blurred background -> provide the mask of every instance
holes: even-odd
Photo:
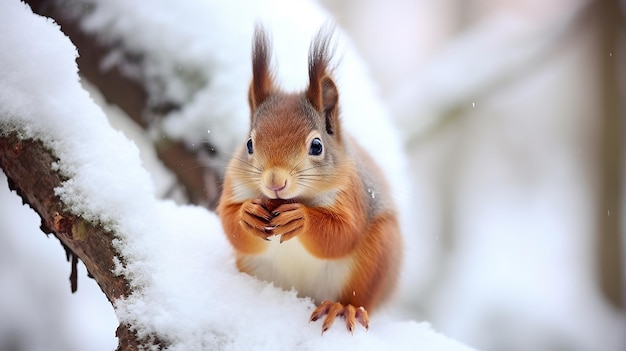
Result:
[[[626,68],[624,26],[625,1],[560,0],[551,2],[527,0],[430,1],[390,0],[383,5],[376,1],[323,1],[353,37],[372,70],[397,123],[405,135],[414,182],[424,230],[434,235],[434,268],[418,309],[442,332],[478,348],[489,350],[625,350],[624,302],[626,296],[624,206]]]
[[[409,158],[420,240],[424,273],[415,289],[402,292],[406,317],[430,321],[436,330],[481,350],[626,350],[626,268],[625,149],[626,53],[624,20],[626,9],[625,1],[557,0],[442,0],[320,1],[350,35],[367,63],[401,133]],[[38,228],[38,219],[7,187],[3,175],[0,184],[0,350],[112,350],[117,343],[113,334],[117,324],[112,309],[93,281],[80,273],[78,294],[71,296],[68,280],[70,268],[56,239],[46,239]],[[119,127],[132,133],[133,126]]]

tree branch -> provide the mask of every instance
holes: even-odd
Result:
[[[602,50],[600,68],[603,82],[602,105],[603,111],[601,149],[598,166],[601,171],[600,205],[598,209],[598,232],[603,234],[598,236],[599,278],[600,287],[607,298],[611,303],[622,310],[626,307],[623,265],[622,242],[623,224],[622,220],[623,206],[622,202],[623,190],[623,176],[624,144],[623,140],[624,122],[623,100],[620,101],[620,70],[619,65],[623,62],[624,48],[625,42],[620,34],[620,30],[624,23],[623,13],[620,9],[620,0],[608,0],[601,2],[596,2],[594,8],[597,12],[595,20],[600,30]]]
[[[105,71],[101,69],[101,62],[113,50],[119,51],[124,49],[112,43],[105,43],[96,36],[82,31],[79,24],[80,17],[75,17],[76,9],[68,8],[64,1],[26,0],[34,12],[53,19],[60,25],[62,30],[71,40],[78,50],[79,54],[77,61],[81,75],[97,87],[108,102],[118,106],[135,122],[146,130],[155,126],[159,119],[153,116],[161,116],[180,107],[157,96],[151,96],[140,78],[130,76],[116,65]],[[173,172],[184,189],[190,203],[202,205],[212,209],[216,208],[220,193],[222,177],[214,170],[207,166],[201,155],[201,149],[190,150],[184,143],[164,138],[153,141],[156,153],[165,166]],[[142,54],[126,52],[126,57],[132,58],[133,64],[142,65]]]
[[[14,133],[0,136],[0,165],[7,177],[10,189],[16,191],[18,195],[38,213],[41,219],[41,228],[47,235],[52,234],[61,242],[72,262],[72,291],[76,288],[75,266],[78,258],[83,261],[89,273],[96,281],[110,302],[128,296],[132,293],[125,277],[113,273],[114,263],[113,258],[118,256],[112,242],[114,234],[67,211],[59,197],[55,195],[54,189],[60,186],[64,179],[57,172],[53,171],[51,165],[58,160],[40,141],[22,140]],[[139,346],[147,343],[161,345],[157,338],[150,338],[157,341],[138,340],[130,325],[121,324],[116,333],[119,339],[118,350],[137,350]]]

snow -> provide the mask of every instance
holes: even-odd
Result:
[[[0,3],[0,130],[4,133],[18,130],[23,137],[41,140],[61,160],[52,166],[70,179],[55,190],[69,210],[114,231],[117,235],[115,244],[126,265],[118,264],[115,271],[126,276],[134,292],[126,299],[115,301],[115,312],[120,321],[133,323],[139,336],[157,333],[173,350],[308,349],[412,349],[464,350],[469,348],[433,331],[427,322],[398,321],[384,310],[373,314],[369,332],[359,328],[352,337],[339,324],[320,337],[320,323],[308,323],[308,317],[314,306],[309,299],[297,298],[294,291],[285,292],[237,271],[231,251],[215,215],[201,207],[175,205],[173,201],[158,200],[151,177],[143,167],[137,146],[111,127],[105,115],[80,84],[75,62],[76,49],[52,21],[32,14],[27,6],[15,0]],[[392,130],[373,98],[370,108],[354,118],[368,116],[374,126],[371,130],[354,128],[364,125],[357,120],[346,120],[346,124],[358,132],[359,141],[377,140],[382,135],[392,136]],[[390,165],[386,171],[395,172],[392,185],[404,187],[400,146],[391,142],[363,143]],[[95,10],[88,26],[109,26],[111,30],[142,32],[132,27],[133,21],[116,21]],[[241,125],[223,120],[201,128],[201,138],[206,137],[206,130],[221,131],[210,135],[240,135]],[[177,56],[176,47],[167,45],[170,39],[166,31],[149,32],[149,38],[136,37],[135,45],[150,41],[162,43],[166,54]],[[219,47],[194,47],[195,30],[190,36],[190,52],[184,57],[190,62],[196,60],[196,68],[203,64],[203,54]],[[143,7],[121,1],[111,2],[110,15],[121,10],[141,16]],[[181,125],[180,133],[194,130],[199,122],[192,120],[193,111],[183,111],[180,116],[174,116]],[[246,105],[243,95],[235,100],[228,98],[216,116],[224,116]],[[168,9],[167,16],[156,11],[144,19],[165,21],[179,6]],[[362,66],[346,52],[345,60],[357,74],[362,74]],[[164,93],[175,99],[189,98],[184,91],[172,88]],[[205,14],[207,3],[188,2],[192,9]],[[372,95],[364,79],[362,92],[369,99]],[[346,95],[346,113],[356,104]],[[191,99],[206,98],[210,93],[204,92]],[[245,77],[247,73],[232,71],[232,75]],[[220,100],[236,89],[224,90]],[[234,29],[242,24],[233,22],[228,28]],[[302,19],[317,18],[308,12]],[[221,62],[212,67],[221,72]],[[206,99],[194,108],[208,103]]]

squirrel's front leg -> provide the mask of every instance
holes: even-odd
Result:
[[[228,203],[224,201],[220,206],[219,210],[223,225],[228,239],[231,243],[239,252],[249,254],[258,253],[264,250],[266,246],[265,242],[272,233],[269,222],[272,216],[271,212],[264,207],[261,200],[248,200],[242,203]]]
[[[306,231],[308,220],[307,207],[299,203],[289,203],[285,204],[282,204],[272,211],[273,218],[271,220],[269,224],[272,228],[272,234],[280,236],[280,241],[281,243],[290,239]]]

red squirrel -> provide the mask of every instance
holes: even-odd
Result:
[[[338,89],[332,77],[330,44],[333,35],[321,29],[311,43],[308,60],[309,85],[303,92],[293,93],[280,90],[270,69],[271,47],[267,34],[258,26],[254,33],[252,56],[252,81],[249,88],[250,134],[235,153],[227,168],[218,210],[225,233],[235,250],[238,269],[286,289],[295,288],[299,295],[311,297],[318,305],[309,318],[314,321],[325,316],[321,333],[327,330],[338,316],[344,316],[349,332],[353,332],[357,322],[369,329],[368,311],[380,305],[392,292],[396,284],[402,252],[402,246],[397,217],[386,180],[374,161],[343,129],[341,123]],[[368,116],[362,116],[364,124]]]

